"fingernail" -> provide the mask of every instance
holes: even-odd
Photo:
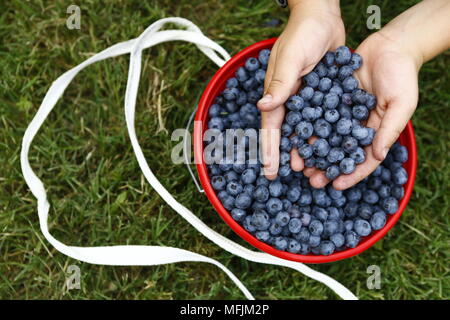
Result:
[[[383,149],[382,153],[383,159],[385,159],[389,151],[389,147],[388,149],[387,147]]]
[[[272,96],[269,94],[265,94],[267,95],[264,95],[262,99],[260,99],[259,103],[262,104],[267,104],[271,102],[272,100]]]

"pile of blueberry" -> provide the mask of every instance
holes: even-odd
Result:
[[[363,147],[371,144],[375,133],[374,129],[364,126],[361,122],[367,120],[369,113],[376,105],[376,97],[358,88],[358,82],[353,76],[353,72],[362,66],[362,57],[356,53],[352,53],[348,47],[342,45],[334,52],[328,52],[312,71],[303,77],[304,85],[298,95],[291,96],[285,105],[289,111],[286,115],[282,128],[281,152],[290,152],[292,148],[296,148],[299,154],[305,161],[305,167],[314,167],[325,171],[326,177],[331,180],[335,179],[341,174],[351,174],[355,169],[357,164],[364,162],[366,155]],[[318,138],[311,145],[306,142],[313,136]]]
[[[356,247],[362,238],[384,227],[388,215],[397,212],[398,202],[404,195],[403,185],[409,178],[402,164],[408,160],[408,150],[397,142],[393,146],[382,164],[367,178],[345,191],[336,190],[330,185],[320,189],[313,188],[302,172],[294,172],[290,167],[290,151],[292,146],[297,147],[307,166],[314,166],[325,171],[330,179],[336,178],[340,173],[350,174],[357,163],[364,161],[365,155],[362,147],[371,144],[374,134],[372,129],[364,127],[360,122],[367,119],[369,111],[376,105],[375,97],[357,88],[358,84],[351,73],[361,65],[361,58],[343,46],[332,53],[328,53],[309,75],[304,77],[305,86],[285,104],[288,109],[282,129],[282,138],[280,148],[280,168],[276,180],[268,180],[262,173],[260,161],[253,163],[248,160],[237,162],[222,161],[208,165],[212,186],[223,205],[231,214],[232,218],[258,239],[278,249],[293,253],[330,255],[334,252]],[[254,130],[260,128],[260,113],[256,106],[263,93],[263,86],[270,50],[262,50],[257,57],[249,58],[243,67],[238,68],[233,78],[228,79],[226,87],[209,110],[208,128],[219,130],[224,138],[226,129]],[[305,140],[312,136],[318,136],[317,140],[310,146]],[[249,156],[248,143],[245,143],[245,157]],[[233,141],[236,150],[240,142]]]

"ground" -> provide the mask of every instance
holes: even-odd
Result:
[[[155,20],[171,16],[185,17],[197,24],[207,36],[217,41],[232,54],[257,41],[278,35],[287,19],[288,11],[277,7],[274,1],[199,1],[195,0],[171,1],[31,1],[11,0],[0,3],[0,137],[2,169],[0,173],[0,298],[27,299],[239,299],[244,297],[234,284],[214,266],[201,263],[183,263],[154,267],[113,267],[85,264],[60,254],[45,240],[39,228],[35,199],[24,182],[20,169],[19,156],[22,136],[52,82],[65,71],[112,44],[136,37]],[[33,143],[30,155],[31,165],[46,185],[52,207],[49,220],[51,234],[66,244],[85,246],[131,244],[176,246],[215,258],[230,268],[258,299],[337,299],[336,295],[323,285],[289,269],[251,263],[231,255],[209,241],[172,210],[145,181],[132,152],[124,121],[123,105],[129,57],[123,56],[96,64],[81,72],[68,88]],[[399,222],[384,239],[362,254],[347,260],[312,267],[336,278],[362,299],[450,299],[449,258],[449,220],[450,182],[449,149],[450,87],[449,51],[424,66],[420,73],[420,102],[413,119],[419,149],[419,165],[415,189],[409,205]],[[146,50],[137,107],[137,129],[140,142],[151,167],[162,182],[175,197],[215,230],[246,246],[218,216],[203,194],[198,193],[184,165],[173,165],[170,160],[171,147],[170,134],[175,128],[183,127],[216,67],[192,45],[183,43],[168,43]],[[366,28],[367,6],[374,3],[380,5],[383,25],[417,1],[401,0],[397,1],[346,1],[342,5],[349,46],[354,47],[372,32]],[[68,291],[64,288],[68,265],[77,265],[81,271],[81,289]],[[67,6],[78,3],[81,8],[81,30],[69,30],[66,26]],[[370,264],[381,267],[381,290],[369,290],[366,284]],[[280,19],[279,26],[266,26],[273,19]]]

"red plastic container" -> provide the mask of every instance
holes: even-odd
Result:
[[[203,151],[204,147],[203,138],[204,133],[207,128],[208,114],[209,107],[213,104],[214,99],[225,88],[226,80],[233,76],[237,68],[243,65],[247,58],[252,57],[257,57],[259,51],[267,48],[271,48],[276,40],[276,37],[253,44],[240,52],[227,62],[224,66],[219,69],[209,83],[204,92],[199,103],[195,119],[197,122],[194,128],[194,154],[200,181],[208,198],[223,220],[241,237],[255,247],[265,252],[284,259],[307,263],[324,263],[336,261],[351,257],[364,251],[372,246],[385,235],[393,227],[404,211],[411,196],[416,175],[417,159],[416,143],[412,123],[409,122],[400,137],[400,143],[408,148],[409,156],[409,160],[403,165],[408,173],[409,178],[407,182],[404,186],[405,190],[405,195],[399,203],[399,209],[394,215],[388,215],[387,223],[383,228],[362,239],[357,247],[334,253],[328,256],[316,255],[301,255],[278,250],[267,244],[258,240],[235,221],[221,203],[211,185],[206,165],[203,161],[198,161],[203,158]]]

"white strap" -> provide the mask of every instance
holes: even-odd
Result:
[[[299,271],[312,278],[322,282],[344,299],[357,299],[350,291],[332,278],[311,269],[303,264],[285,260],[263,253],[249,250],[219,234],[204,224],[201,220],[185,207],[176,201],[152,173],[144,156],[137,139],[134,126],[135,108],[136,99],[141,69],[141,56],[142,50],[160,43],[169,41],[180,40],[195,43],[199,49],[220,67],[230,58],[227,52],[220,46],[203,35],[198,27],[188,20],[181,18],[166,18],[155,22],[142,33],[139,38],[116,44],[91,57],[79,65],[63,74],[52,84],[35,116],[26,130],[22,143],[21,158],[22,171],[26,182],[37,199],[39,220],[41,229],[45,237],[57,250],[70,257],[93,264],[116,265],[158,265],[186,261],[194,261],[207,262],[215,265],[222,269],[239,288],[248,299],[255,299],[246,288],[225,266],[213,259],[185,250],[171,247],[126,245],[121,246],[84,247],[67,246],[54,238],[49,232],[47,221],[50,207],[43,183],[32,170],[28,158],[30,143],[66,88],[77,73],[89,65],[98,61],[123,54],[130,53],[130,65],[125,100],[125,110],[127,127],[135,155],[146,179],[168,204],[193,226],[209,239],[224,249],[234,254],[251,261],[289,267]],[[181,27],[185,26],[186,30],[159,30],[165,23],[173,23]]]

